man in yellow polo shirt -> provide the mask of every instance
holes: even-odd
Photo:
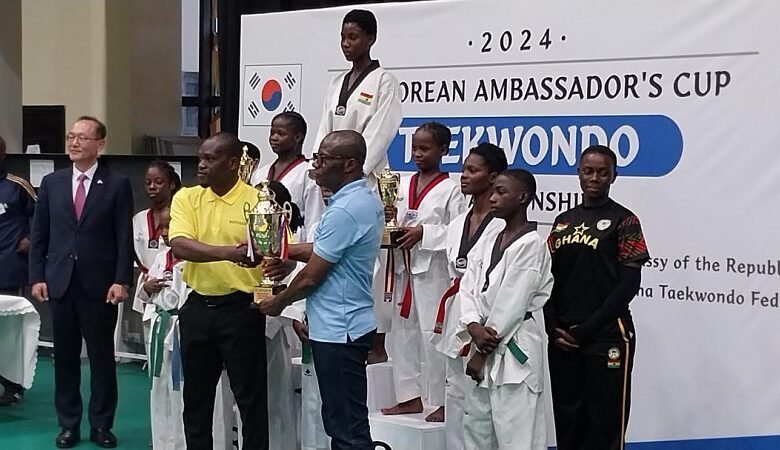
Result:
[[[198,178],[200,186],[182,189],[173,199],[169,234],[174,254],[185,261],[184,280],[193,291],[179,311],[184,382],[183,392],[185,437],[188,450],[212,450],[212,421],[216,387],[224,365],[229,373],[231,386],[241,414],[245,449],[268,449],[265,329],[265,316],[251,307],[253,286],[260,282],[261,270],[247,258],[245,204],[253,206],[257,203],[257,190],[239,180],[238,171],[242,150],[242,143],[231,133],[220,133],[204,141],[199,150]]]

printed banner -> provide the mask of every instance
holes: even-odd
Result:
[[[454,137],[442,167],[457,174],[470,148],[486,140],[504,148],[511,166],[525,168],[537,175],[539,191],[529,215],[547,225],[559,214],[582,200],[575,170],[583,149],[594,143],[606,144],[618,153],[618,176],[611,195],[639,216],[652,257],[644,269],[641,292],[631,305],[638,333],[629,434],[631,442],[653,442],[636,448],[778,448],[780,444],[780,382],[780,351],[775,343],[780,317],[780,211],[777,200],[780,187],[780,125],[780,36],[777,32],[780,2],[741,0],[641,1],[485,0],[477,1],[440,1],[369,5],[378,17],[378,35],[372,56],[397,77],[405,120],[387,153],[393,171],[412,171],[411,137],[418,124],[436,120],[449,126]],[[312,141],[322,113],[325,92],[332,77],[349,68],[338,45],[341,20],[350,7],[243,17],[242,58],[244,97],[250,96],[253,67],[282,60],[306,67],[306,78],[297,76],[301,112],[309,123],[308,153],[319,144]],[[269,158],[266,128],[243,126],[240,135],[256,143]],[[291,30],[306,30],[294,39],[277,39]],[[737,438],[699,444],[692,443],[714,438]]]

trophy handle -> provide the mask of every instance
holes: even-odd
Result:
[[[288,221],[292,219],[292,206],[290,202],[286,202],[280,207],[282,208],[282,212],[286,217]]]
[[[251,212],[253,208],[248,202],[245,202],[243,206],[243,211],[245,219],[247,222],[248,224],[249,220],[249,215]]]

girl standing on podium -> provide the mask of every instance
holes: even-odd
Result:
[[[466,271],[469,257],[474,257],[475,250],[484,242],[493,242],[496,236],[504,226],[504,221],[493,214],[490,208],[490,200],[493,183],[498,175],[507,169],[507,161],[504,151],[497,146],[489,143],[483,143],[471,149],[463,164],[461,180],[461,192],[465,195],[471,196],[471,206],[469,210],[453,219],[447,228],[446,251],[448,262],[448,271],[452,284],[444,293],[439,303],[434,327],[433,342],[437,350],[447,356],[445,412],[446,440],[446,448],[452,450],[464,450],[463,421],[465,395],[471,383],[465,373],[466,357],[469,349],[460,344],[456,335],[458,322],[460,318],[460,302],[458,292],[461,279]]]
[[[388,165],[387,150],[397,135],[402,119],[402,110],[400,96],[400,86],[397,79],[380,65],[379,61],[371,58],[371,49],[377,40],[377,19],[371,11],[356,9],[345,14],[342,22],[340,44],[342,53],[351,66],[350,70],[335,77],[328,88],[318,130],[314,140],[314,148],[318,149],[324,137],[334,130],[354,130],[364,137],[366,144],[366,157],[363,169],[369,187],[375,188],[378,177]],[[387,361],[384,336],[391,330],[393,311],[392,304],[385,300],[382,284],[386,269],[383,259],[378,259],[375,267],[373,281],[374,309],[377,322],[377,332],[368,359],[369,364]]]
[[[397,309],[393,319],[390,347],[393,358],[393,374],[397,404],[381,410],[387,415],[422,413],[424,409],[423,395],[427,405],[437,409],[426,417],[426,421],[443,422],[444,412],[446,358],[434,348],[432,341],[433,331],[439,300],[451,282],[447,271],[446,232],[451,220],[463,213],[466,207],[465,200],[456,182],[440,169],[441,158],[448,153],[451,137],[450,129],[440,123],[430,122],[419,127],[413,135],[412,154],[419,171],[413,175],[402,177],[399,188],[397,207],[386,207],[386,215],[398,217],[397,221],[404,230],[398,241],[400,248],[388,253],[386,286],[392,286],[392,297]]]
[[[295,233],[297,242],[304,242],[306,236],[314,231],[313,225],[317,224],[324,209],[324,205],[319,187],[309,175],[310,166],[309,162],[303,154],[303,145],[307,131],[307,123],[299,113],[290,111],[278,114],[272,119],[269,135],[269,145],[276,156],[275,160],[255,169],[250,182],[255,187],[263,180],[282,183],[289,193],[291,200],[299,209],[304,225]]]

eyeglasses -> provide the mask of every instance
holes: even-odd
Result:
[[[70,143],[76,141],[74,142],[80,143],[78,142],[95,141],[99,141],[103,139],[101,138],[92,138],[79,135],[77,135],[69,134],[65,136],[67,142]]]
[[[354,159],[353,157],[337,156],[333,156],[320,153],[313,153],[312,155],[312,159],[313,159],[318,163],[316,164],[320,164],[325,161],[332,160],[337,160]]]

